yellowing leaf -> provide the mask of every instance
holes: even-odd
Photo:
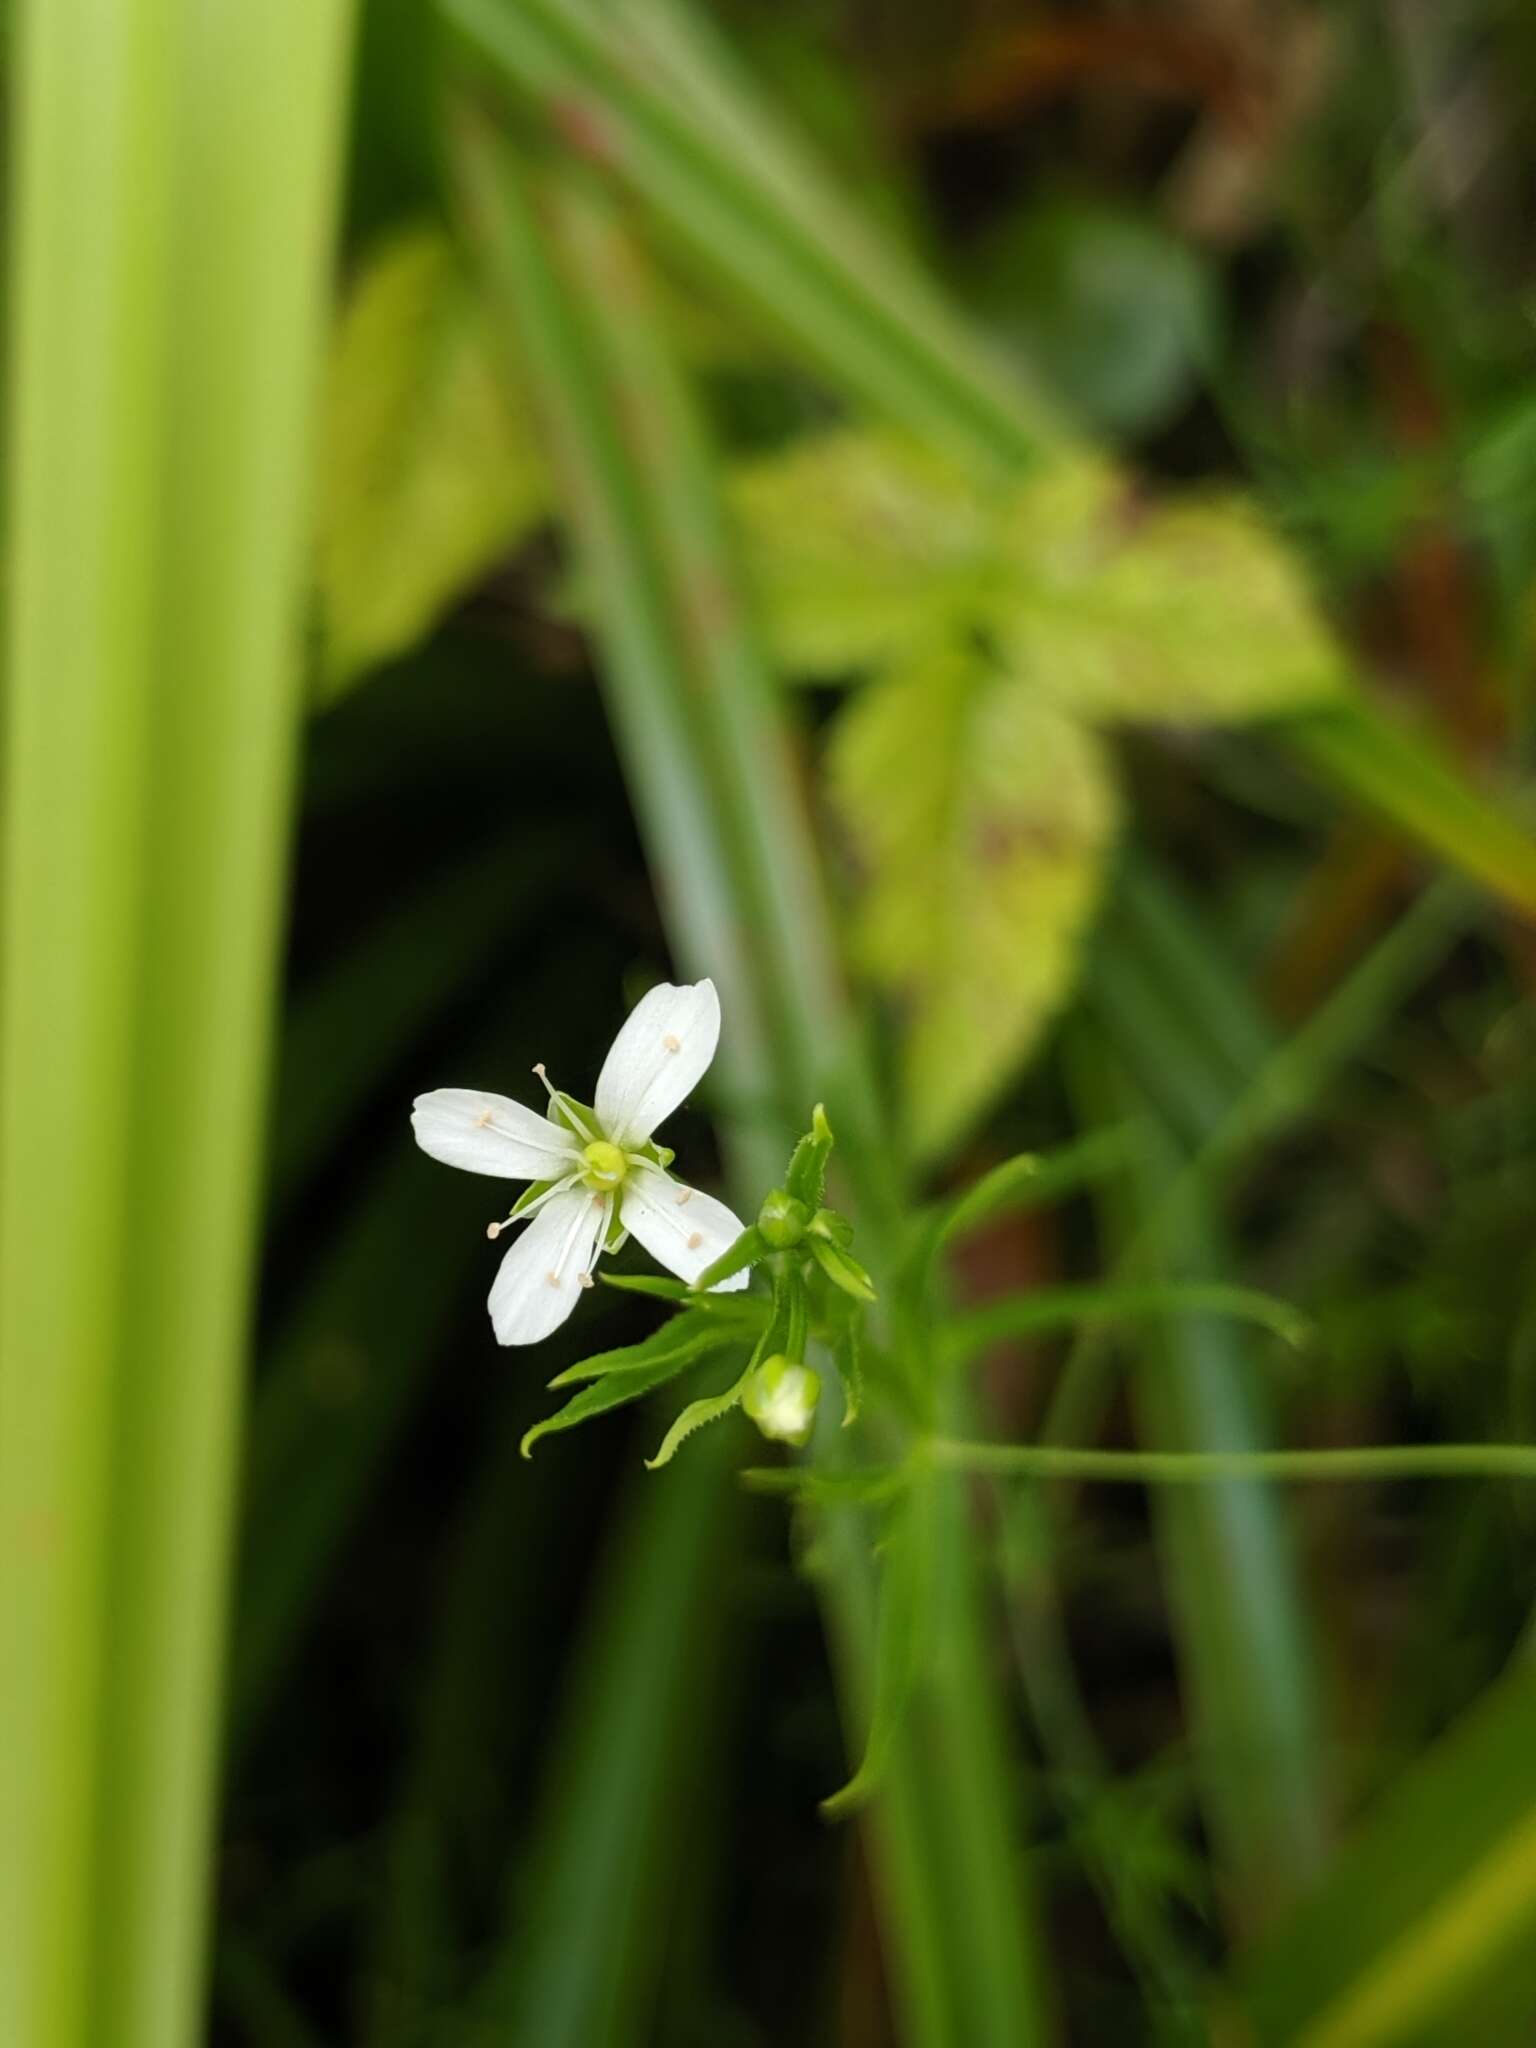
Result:
[[[768,636],[778,661],[790,671],[821,678],[905,661],[917,643],[980,637],[1081,718],[1179,724],[1245,720],[1317,704],[1342,695],[1345,667],[1290,550],[1237,494],[1139,503],[1111,466],[1084,456],[1068,456],[1015,483],[983,481],[899,431],[847,428],[815,437],[739,472],[732,487]]]
[[[328,688],[333,693],[364,669],[406,651],[541,515],[548,501],[544,473],[526,424],[509,407],[478,301],[444,235],[420,228],[389,244],[364,271],[345,309],[333,345],[322,426],[322,475],[318,546]]]
[[[848,428],[822,433],[736,471],[731,483],[731,501],[744,533],[764,631],[777,662],[792,672],[817,678],[837,677],[909,652],[914,639],[968,626],[983,605],[979,585],[994,558],[995,504],[956,466],[897,431]]]
[[[828,762],[832,796],[864,875],[855,938],[868,973],[900,998],[904,1012],[903,1079],[909,1130],[919,1151],[930,1153],[952,1140],[1007,1082],[1069,987],[1081,935],[1093,909],[1117,816],[1113,781],[1103,745],[1089,729],[1064,714],[1026,678],[1000,671],[975,654],[950,645],[865,688],[843,711]]]
[[[1066,708],[1085,718],[1181,724],[1247,721],[1344,698],[1347,684],[1344,660],[1312,602],[1296,560],[1245,501],[1235,495],[1172,499],[1141,516],[1085,490],[1078,501],[1083,523],[1041,540],[1038,513],[1026,504],[1020,559],[1024,574],[1016,609],[999,634],[1003,645]]]

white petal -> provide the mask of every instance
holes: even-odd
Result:
[[[657,1261],[690,1284],[734,1242],[745,1227],[723,1203],[676,1182],[655,1168],[632,1169],[620,1195],[622,1223]],[[719,1283],[712,1291],[732,1291],[747,1286],[750,1275],[745,1269]]]
[[[416,1098],[411,1119],[419,1146],[436,1160],[470,1171],[503,1178],[533,1180],[556,1178],[569,1169],[578,1151],[573,1140],[539,1113],[504,1096],[468,1089],[443,1088]]]
[[[582,1188],[552,1198],[534,1217],[504,1257],[487,1301],[498,1341],[504,1345],[532,1344],[548,1336],[570,1316],[581,1291],[580,1276],[590,1270],[596,1258],[600,1235],[609,1214],[609,1202]]]
[[[719,1001],[713,982],[707,979],[689,986],[660,985],[650,990],[630,1014],[611,1047],[598,1080],[594,1105],[605,1135],[618,1145],[641,1144],[696,1086],[714,1056],[720,1029]]]

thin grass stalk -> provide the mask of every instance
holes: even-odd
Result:
[[[4,961],[4,1123],[0,1141],[0,1515],[4,1516],[0,2034],[34,2048],[174,2048],[198,2035],[230,1507],[259,1162],[258,1139],[298,696],[306,421],[319,343],[350,8],[288,0],[259,10],[209,9],[190,0],[50,1],[22,15],[10,528],[17,538],[9,644]]]
[[[1194,1493],[1182,1490],[1156,1497],[1157,1530],[1193,1722],[1198,1782],[1231,1917],[1239,1930],[1251,1932],[1307,1888],[1322,1866],[1330,1828],[1322,1769],[1321,1718],[1310,1626],[1280,1505],[1257,1475],[1237,1471]],[[1138,1436],[1151,1452],[1252,1455],[1267,1448],[1261,1386],[1234,1324],[1192,1313],[1158,1322],[1130,1384]],[[1096,1107],[1145,1117],[1145,1158],[1115,1219],[1128,1239],[1141,1238],[1187,1158],[1187,1150],[1155,1116],[1156,1102],[1129,1084],[1118,1061],[1108,1059]],[[1146,1265],[1153,1274],[1202,1280],[1222,1270],[1224,1248],[1214,1221],[1192,1184],[1173,1217],[1158,1229]],[[1116,1040],[1137,1034],[1143,1020],[1132,1014],[1116,1022]]]
[[[624,254],[567,183],[542,217],[498,145],[476,130],[465,159],[483,244],[511,304],[551,422],[607,660],[604,679],[680,956],[701,970],[716,965],[709,941],[724,938],[726,967],[740,976],[724,996],[758,1006],[759,1087],[787,1106],[827,1062],[840,1069],[845,1095],[868,1096],[848,1084],[850,1032],[830,1001],[820,964],[829,950],[814,907],[813,863],[773,762],[783,744],[717,548],[711,472],[657,328],[637,358],[651,313],[635,255]],[[921,1770],[915,1745],[903,1743],[875,1817],[904,2026],[917,2041],[1025,2040],[1038,2034],[1025,1912],[1012,1859],[1000,1744],[981,1713],[952,1765],[966,1785]],[[828,1544],[835,1635],[857,1692],[868,1653],[866,1561],[844,1531]],[[987,1888],[1006,1941],[978,1957],[975,1918],[960,1928],[956,1907]],[[855,1111],[850,1152],[861,1187],[876,1178],[877,1161],[858,1141],[869,1124]],[[679,814],[656,813],[654,792],[685,790],[689,837],[678,833]],[[695,499],[680,505],[646,456],[654,455]],[[720,924],[708,913],[721,876],[735,917]],[[649,422],[666,422],[667,448],[653,452],[645,436]],[[789,1126],[779,1123],[768,1156],[777,1172]],[[983,1683],[978,1664],[965,1668],[963,1686]],[[764,736],[756,749],[741,743],[754,728]],[[772,1030],[788,998],[789,1027]],[[707,585],[685,572],[709,564]],[[596,314],[613,314],[621,340]],[[701,588],[715,599],[701,615]]]

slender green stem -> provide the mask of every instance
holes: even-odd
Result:
[[[942,1467],[1005,1477],[1051,1478],[1129,1484],[1195,1484],[1237,1479],[1364,1482],[1388,1479],[1491,1477],[1536,1478],[1536,1446],[1465,1443],[1247,1452],[1153,1452],[1077,1449],[1045,1444],[1006,1445],[933,1438],[924,1447],[925,1453]]]
[[[958,1313],[948,1321],[944,1335],[945,1353],[959,1363],[1001,1339],[1046,1333],[1056,1329],[1093,1326],[1195,1313],[1214,1314],[1257,1324],[1291,1344],[1303,1340],[1310,1325],[1292,1306],[1264,1293],[1232,1284],[1170,1281],[1135,1284],[1083,1285],[1041,1289],[987,1304],[976,1310]]]

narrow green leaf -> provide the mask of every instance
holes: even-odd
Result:
[[[913,1694],[927,1644],[931,1582],[930,1482],[918,1477],[905,1487],[887,1512],[881,1542],[873,1703],[863,1756],[851,1780],[820,1803],[828,1817],[841,1818],[865,1803],[880,1787],[897,1734]]]
[[[1021,1153],[992,1169],[931,1220],[933,1251],[991,1220],[998,1213],[1035,1209],[1100,1178],[1125,1169],[1134,1155],[1134,1134],[1126,1127],[1113,1127],[1090,1135],[1053,1153]]]
[[[669,1463],[685,1440],[700,1428],[723,1417],[739,1405],[756,1362],[756,1355],[746,1369],[729,1387],[715,1395],[696,1399],[685,1408],[668,1429],[654,1458],[645,1461],[648,1470],[656,1470]]]
[[[629,1346],[594,1355],[568,1367],[547,1383],[552,1390],[576,1383],[673,1361],[687,1362],[729,1342],[729,1328],[719,1318],[703,1312],[684,1312],[645,1339]],[[743,1340],[753,1330],[753,1322],[743,1317],[741,1325]]]
[[[616,1289],[670,1302],[680,1303],[688,1301],[692,1291],[686,1282],[649,1274],[623,1274],[600,1271],[598,1277],[603,1284]]]
[[[639,1367],[611,1372],[589,1384],[561,1409],[532,1426],[523,1436],[520,1447],[523,1458],[531,1457],[534,1444],[546,1435],[563,1432],[597,1416],[634,1401],[670,1381],[705,1355],[702,1351],[689,1348],[684,1356],[665,1355]]]
[[[862,1304],[873,1303],[877,1297],[872,1281],[862,1265],[843,1248],[821,1237],[808,1236],[806,1240],[816,1261],[829,1280],[855,1301]]]

